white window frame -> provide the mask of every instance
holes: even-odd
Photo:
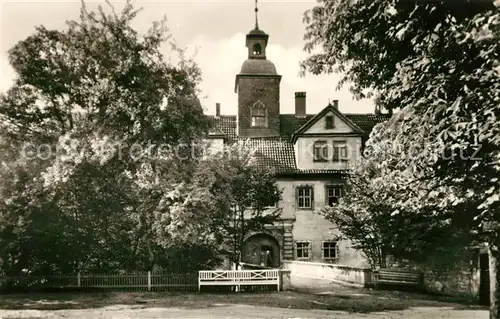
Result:
[[[268,127],[268,118],[267,109],[265,105],[259,100],[253,104],[250,111],[250,115],[251,127]],[[262,114],[259,113],[262,112]],[[256,120],[259,119],[259,121]]]
[[[295,256],[297,260],[310,260],[312,257],[312,245],[310,241],[295,241]],[[307,252],[307,257],[299,257],[298,255],[299,249],[299,245],[303,245],[301,244],[307,244],[307,249],[305,248],[301,248],[301,250],[306,250]]]
[[[344,189],[342,184],[329,184],[325,185],[325,197],[326,201],[325,205],[330,207],[329,202],[330,197],[335,197],[339,199],[343,196]],[[340,191],[340,192],[339,196],[335,196],[335,189],[339,189]],[[330,196],[330,189],[333,189],[334,196]]]
[[[297,196],[296,201],[297,209],[306,210],[312,210],[313,208],[314,194],[314,190],[313,186],[297,186],[296,193],[297,191]],[[300,201],[301,197],[303,199],[304,205],[307,198],[309,199],[310,206],[300,206]],[[309,190],[309,195],[301,195],[300,192],[305,190]]]
[[[339,242],[335,240],[330,240],[326,241],[322,241],[321,251],[322,253],[322,259],[324,260],[335,261],[339,259],[339,248],[338,244]],[[335,257],[326,257],[325,254],[325,245],[328,244],[333,244],[331,243],[335,244]],[[330,249],[332,248],[327,248]]]

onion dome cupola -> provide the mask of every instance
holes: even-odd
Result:
[[[277,74],[276,68],[272,62],[266,59],[266,52],[269,36],[263,30],[259,29],[258,22],[258,13],[257,0],[255,2],[255,28],[248,33],[246,37],[246,46],[248,50],[248,59],[243,64],[241,68],[240,74]]]
[[[259,29],[258,22],[258,11],[257,2],[256,0],[255,11],[255,28],[248,33],[246,37],[246,46],[248,49],[248,59],[266,59],[266,48],[268,43],[269,35],[263,31]]]

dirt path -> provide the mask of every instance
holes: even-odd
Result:
[[[412,308],[400,311],[396,311],[362,314],[323,310],[307,310],[239,305],[214,304],[210,307],[193,309],[179,308],[169,308],[122,305],[118,305],[100,308],[61,310],[0,310],[0,319],[11,319],[15,318],[30,319],[90,318],[105,319],[160,318],[225,318],[232,319],[239,318],[243,319],[264,318],[303,319],[309,318],[324,319],[352,319],[356,318],[371,319],[387,319],[400,318],[417,319],[438,318],[461,319],[488,319],[488,312],[484,310],[457,310],[441,307]]]

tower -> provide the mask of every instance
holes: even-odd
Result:
[[[257,0],[255,0],[255,28],[248,33],[246,37],[246,46],[248,50],[248,56],[247,60],[243,62],[240,72],[236,77],[235,86],[235,91],[238,95],[238,135],[241,137],[264,137],[279,136],[280,132],[279,111],[279,100],[281,75],[277,74],[276,68],[273,63],[266,58],[266,52],[269,36],[263,31],[259,29],[258,22],[258,13]]]

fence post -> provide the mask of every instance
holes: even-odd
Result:
[[[148,291],[151,291],[151,271],[148,271]]]
[[[201,271],[198,271],[198,292],[201,292],[201,284],[200,280],[201,276]]]
[[[77,285],[79,289],[81,286],[81,275],[79,271],[77,274]]]
[[[280,288],[282,284],[282,272],[280,268],[278,271],[277,269],[278,273],[278,281],[277,290],[279,293],[280,289]]]

